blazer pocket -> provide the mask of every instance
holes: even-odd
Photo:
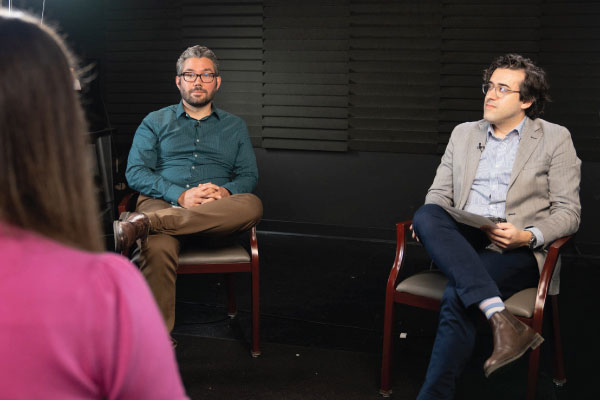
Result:
[[[523,166],[523,170],[529,170],[546,171],[549,169],[551,160],[549,156],[545,158],[540,160],[540,159],[533,160],[529,162],[528,162]]]

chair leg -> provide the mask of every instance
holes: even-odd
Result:
[[[558,298],[555,294],[551,296],[552,304],[552,319],[554,335],[554,373],[553,382],[558,386],[563,386],[566,382],[566,377],[565,372],[561,337],[560,332],[559,314],[558,305]]]
[[[227,289],[228,303],[228,316],[232,319],[236,317],[237,311],[234,289],[233,274],[229,273],[225,275]]]
[[[537,347],[536,349],[531,351],[529,361],[528,381],[527,388],[526,400],[535,400],[537,386],[539,366],[540,351],[541,347]]]
[[[253,266],[252,271],[251,277],[252,283],[252,344],[251,353],[252,357],[257,357],[261,354],[260,347],[260,307],[259,296],[260,292],[259,283],[259,270],[258,266]]]
[[[392,350],[393,350],[392,335],[394,307],[394,302],[387,300],[384,313],[383,344],[382,355],[381,378],[380,394],[384,397],[389,397],[392,393],[390,381]]]

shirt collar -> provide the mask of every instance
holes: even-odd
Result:
[[[214,114],[218,119],[222,119],[223,115],[223,111],[219,109],[212,102],[211,107],[211,113],[207,118]],[[183,106],[183,105],[182,101],[180,101],[177,107],[176,112],[176,118],[180,118],[182,115],[186,115],[186,112]]]
[[[516,133],[519,138],[520,139],[522,131],[528,117],[526,115],[522,120],[514,129],[509,132],[506,136],[507,137],[511,134],[516,131]],[[494,133],[493,128],[491,123],[488,123],[487,134],[487,138],[491,137]]]

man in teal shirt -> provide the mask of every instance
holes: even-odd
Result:
[[[142,243],[139,260],[141,270],[147,280],[161,310],[169,331],[173,329],[175,308],[175,285],[177,264],[181,235],[198,234],[212,238],[231,235],[248,229],[259,221],[262,215],[262,203],[251,192],[257,184],[258,174],[255,157],[244,120],[213,106],[213,99],[221,83],[216,55],[209,49],[201,46],[194,46],[185,50],[177,61],[176,84],[181,94],[181,102],[151,113],[143,120],[135,135],[129,156],[126,177],[131,188],[140,192],[135,212],[123,214],[114,224],[115,246],[117,252],[130,247],[140,238]]]

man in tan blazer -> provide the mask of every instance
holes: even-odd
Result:
[[[475,322],[483,311],[492,329],[494,350],[483,366],[486,377],[523,355],[528,349],[537,347],[544,339],[505,310],[503,300],[522,289],[536,286],[545,255],[544,248],[558,238],[577,232],[580,220],[579,184],[581,162],[577,157],[568,129],[538,118],[548,98],[548,88],[544,71],[522,56],[509,54],[495,60],[484,73],[484,120],[457,125],[453,132],[423,206],[414,215],[413,236],[422,242],[435,263],[449,279],[442,301],[439,326],[425,382],[417,399],[454,399],[455,384],[473,350],[475,338]],[[456,222],[442,207],[452,207],[490,218],[496,225],[478,229]],[[558,282],[554,282],[551,292],[558,292]]]

